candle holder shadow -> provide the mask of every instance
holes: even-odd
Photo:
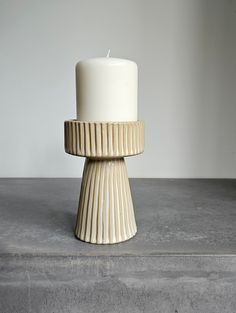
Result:
[[[111,244],[121,242],[130,239],[136,234],[137,230],[130,187],[124,157],[142,153],[144,149],[144,125],[143,121],[119,122],[85,122],[77,120],[70,120],[64,122],[65,136],[65,151],[70,154],[78,156],[86,157],[84,168],[79,200],[79,204],[75,232],[76,237],[83,241],[99,244]]]

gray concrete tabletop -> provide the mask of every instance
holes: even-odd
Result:
[[[135,237],[125,242],[112,245],[99,245],[89,244],[76,239],[73,232],[75,224],[80,186],[80,179],[44,179],[0,179],[0,255],[19,254],[48,255],[93,256],[106,255],[110,256],[131,255],[188,254],[236,254],[236,180],[219,180],[131,179],[130,181],[133,198],[138,231]]]
[[[82,242],[75,238],[74,231],[80,185],[80,179],[0,179],[0,312],[7,313],[79,313],[91,312],[162,313],[236,313],[236,180],[134,179],[130,180],[138,229],[137,235],[132,239],[122,243],[111,245],[95,245]]]

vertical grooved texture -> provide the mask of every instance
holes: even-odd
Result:
[[[124,241],[134,236],[137,230],[134,213],[130,188],[125,163],[123,158],[117,158],[119,159],[107,160],[102,160],[86,159],[85,164],[81,189],[75,234],[80,239],[87,242],[102,244],[110,244]]]
[[[89,157],[122,157],[142,153],[144,148],[144,142],[143,138],[144,128],[144,124],[142,121],[128,122],[116,122],[110,123],[94,122],[84,122],[76,120],[72,120],[68,121],[65,121],[64,127],[65,131],[65,151],[70,154],[75,155]]]
[[[78,238],[87,242],[101,244],[110,244],[124,241],[134,236],[137,231],[133,206],[127,171],[123,157],[132,155],[142,153],[144,148],[144,124],[142,121],[124,122],[86,122],[75,120],[69,120],[64,123],[65,151],[69,154],[86,157],[81,188],[75,233]]]

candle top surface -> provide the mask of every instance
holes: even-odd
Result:
[[[100,57],[96,58],[92,58],[86,59],[79,61],[76,65],[76,67],[79,66],[100,65],[108,65],[114,66],[127,65],[129,64],[137,67],[137,64],[133,61],[126,59],[117,58],[105,57]]]

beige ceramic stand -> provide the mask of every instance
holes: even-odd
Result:
[[[86,157],[81,187],[75,235],[80,239],[87,242],[99,244],[111,244],[121,242],[129,239],[134,236],[137,231],[129,182],[124,157],[142,153],[144,148],[144,124],[142,121],[126,122],[86,122],[75,120],[65,121],[65,151],[73,155]]]

